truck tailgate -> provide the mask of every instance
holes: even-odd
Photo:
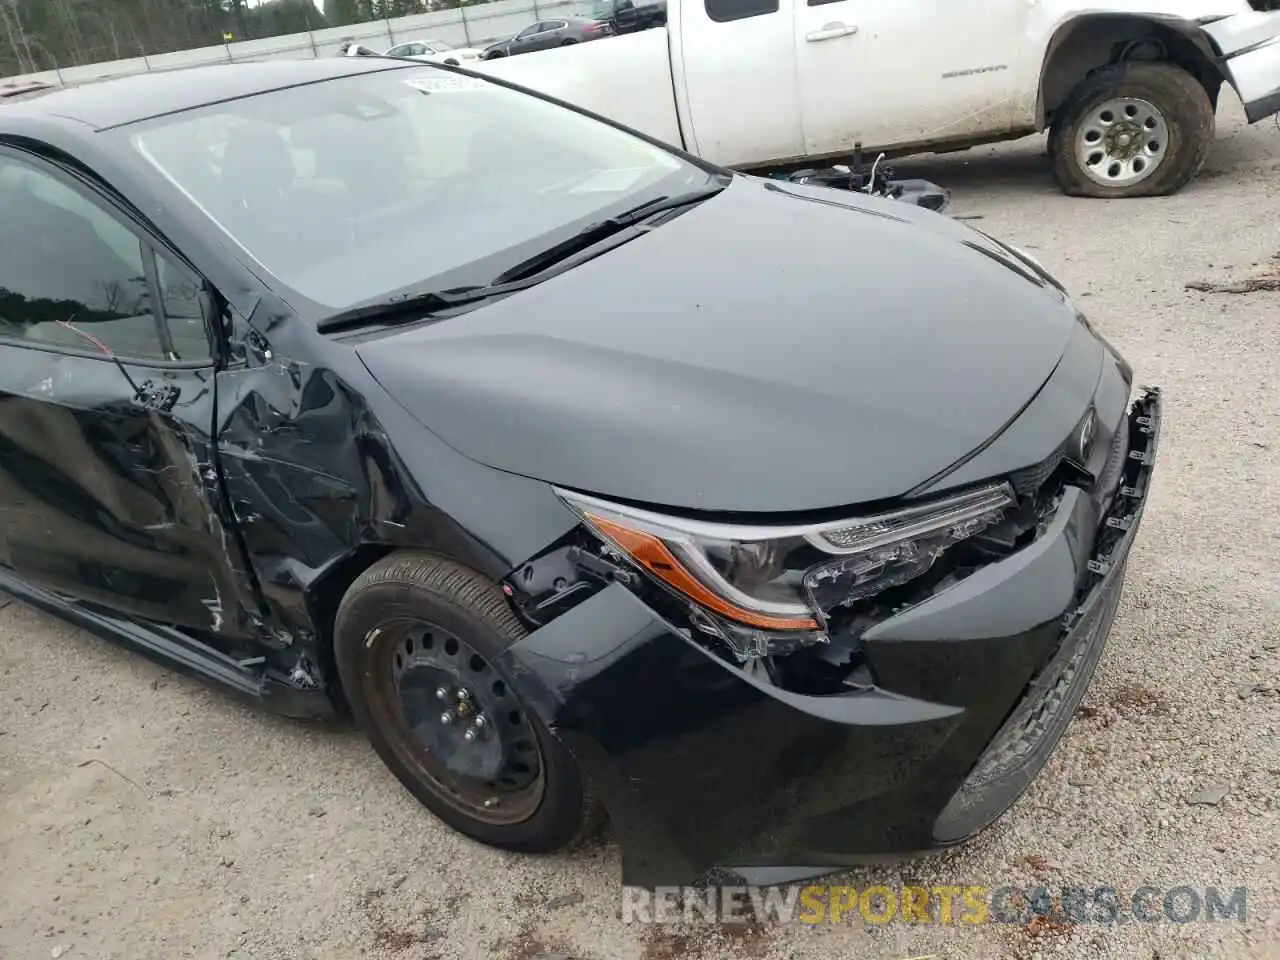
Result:
[[[1238,14],[1207,24],[1203,27],[1223,57],[1223,65],[1243,103],[1249,123],[1253,123],[1280,111],[1280,11],[1274,12],[1253,12]]]
[[[684,148],[678,121],[666,27],[645,30],[557,48],[468,64],[469,68],[545,94],[600,115],[676,147]]]

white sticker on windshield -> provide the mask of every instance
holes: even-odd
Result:
[[[421,77],[405,80],[406,84],[422,92],[427,93],[485,89],[490,85],[482,80],[465,76],[446,73],[442,71],[442,75],[437,77]]]

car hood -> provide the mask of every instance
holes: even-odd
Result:
[[[1079,323],[1066,295],[1025,262],[981,234],[950,219],[909,205],[832,190],[737,177],[724,192],[634,240],[515,295],[460,316],[367,341],[357,351],[374,377],[424,425],[464,455],[492,467],[602,496],[676,508],[741,512],[798,512],[899,497],[970,455],[1006,428],[1046,383]]]

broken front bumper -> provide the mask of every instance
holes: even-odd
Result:
[[[549,727],[574,753],[606,802],[623,857],[623,883],[642,886],[691,883],[710,868],[787,868],[811,875],[960,842],[986,827],[1007,809],[1046,762],[1080,701],[1105,643],[1120,598],[1129,551],[1143,513],[1158,438],[1160,394],[1150,390],[1133,405],[1128,416],[1129,452],[1119,494],[1101,517],[1099,503],[1083,491],[1068,489],[1049,527],[1034,543],[868,631],[864,640],[877,687],[833,696],[802,696],[760,682],[711,655],[659,616],[623,585],[614,583],[509,649],[507,665]]]

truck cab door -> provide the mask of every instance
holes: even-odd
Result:
[[[617,0],[613,10],[612,21],[618,33],[634,31],[637,27],[639,14],[631,0]]]
[[[224,505],[212,442],[216,357],[207,290],[194,271],[102,193],[67,170],[20,151],[0,148],[0,370],[0,566],[26,584],[120,617],[184,629],[228,650],[251,635],[252,586],[233,532],[224,523]]]
[[[728,166],[746,166],[803,156],[804,142],[797,105],[798,93],[795,72],[794,22],[791,6],[797,0],[690,0],[679,7],[679,24],[670,24],[672,65],[677,87],[685,92],[689,123],[683,132],[686,145],[702,158]]]
[[[859,141],[868,149],[915,146],[978,139],[1009,132],[1014,124],[1017,70],[1030,5],[1014,0],[973,0],[961,4],[950,0],[796,0],[794,33],[805,154],[812,156],[848,154]]]

